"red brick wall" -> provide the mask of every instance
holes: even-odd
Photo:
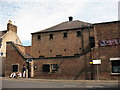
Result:
[[[17,45],[17,46],[22,53],[25,54],[25,47],[21,45]]]
[[[90,74],[91,76],[91,73],[89,61],[90,60],[89,53],[86,57],[82,56],[80,57],[66,58],[50,59],[38,59],[34,60],[34,65],[37,65],[37,69],[35,69],[35,77],[44,78],[57,78],[61,79],[59,78],[63,79],[65,78],[66,79],[85,79],[85,74],[86,76],[86,78],[90,79],[91,78]],[[49,72],[50,73],[46,72],[43,72],[42,68],[43,64],[57,64],[59,65],[59,69],[58,72],[53,73]],[[85,73],[86,71],[86,74]]]
[[[31,55],[31,46],[24,46],[25,48],[25,54],[30,55]]]
[[[68,33],[68,38],[63,38],[63,33],[67,31],[52,32],[50,33],[33,34],[32,37],[32,56],[38,58],[39,56],[52,57],[56,57],[56,55],[69,56],[74,56],[74,54],[78,54],[82,52],[82,42],[81,37],[76,37],[76,32],[79,31],[79,30],[71,30],[66,32]],[[88,29],[85,29],[83,30],[84,48],[88,48],[89,40],[88,42],[89,38],[88,40],[89,35],[89,31]],[[55,39],[49,40],[49,34],[53,34],[53,38]],[[93,31],[93,27],[92,29],[89,29],[91,30],[91,34],[92,36],[94,35]],[[41,40],[38,40],[38,35],[41,35]],[[63,50],[67,49],[66,50],[66,51]],[[81,31],[81,28],[80,30]]]
[[[10,75],[12,72],[12,65],[14,64],[18,64],[19,66],[19,72],[22,72],[23,64],[25,64],[25,59],[18,53],[16,49],[13,45],[13,43],[9,43],[11,42],[7,43],[7,53],[6,62],[5,71],[5,75],[6,77],[10,76]]]
[[[107,46],[103,47],[99,46],[99,41],[101,40],[112,39],[116,38],[120,38],[119,35],[118,26],[118,22],[113,22],[115,23],[110,23],[98,24],[94,26],[95,36],[96,46],[97,46],[95,51],[97,51],[93,53],[93,58],[95,59],[100,58],[102,62],[101,66],[100,64],[99,67],[99,71],[101,80],[102,79],[118,79],[118,75],[116,76],[112,76],[111,74],[112,70],[112,66],[111,63],[110,58],[113,58],[120,57],[120,54],[118,53],[120,46],[120,45],[114,46]],[[95,66],[95,70],[96,72],[96,67],[98,66],[94,65]]]

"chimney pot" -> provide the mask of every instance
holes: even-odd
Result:
[[[73,17],[71,16],[67,18],[69,18],[69,21],[73,21]]]
[[[8,23],[12,24],[12,21],[10,20],[9,19]]]

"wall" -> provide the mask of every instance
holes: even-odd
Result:
[[[8,31],[12,31],[16,33],[17,33],[17,26],[13,25],[12,22],[12,21],[7,24],[7,29]]]
[[[7,55],[5,69],[5,76],[8,77],[12,72],[12,65],[14,64],[18,64],[19,66],[19,72],[22,72],[23,65],[27,64],[25,62],[25,60],[16,49],[13,44],[14,43],[8,42],[7,45]]]
[[[37,65],[37,70],[36,68],[34,72],[35,77],[40,78],[54,78],[58,79],[56,78],[61,79],[84,79],[82,80],[87,79],[91,79],[91,73],[89,61],[90,60],[89,53],[88,55],[79,57],[75,57],[69,58],[70,57],[66,58],[62,58],[46,59],[35,59],[34,61],[34,65]],[[58,72],[43,72],[43,64],[58,64],[59,67]]]
[[[3,53],[3,56],[6,57],[6,42],[11,41],[12,41],[17,44],[21,44],[20,45],[22,44],[19,38],[16,33],[12,31],[8,31],[6,34],[1,37],[2,39],[2,48],[1,46],[0,51],[4,52]]]
[[[97,59],[100,58],[102,63],[103,64],[99,65],[99,68],[100,78],[105,79],[118,79],[118,75],[114,76],[115,75],[111,75],[112,69],[112,65],[110,59],[111,58],[113,58],[120,57],[119,51],[120,45],[111,46],[107,46],[101,47],[99,43],[101,39],[102,40],[110,39],[119,38],[120,38],[119,36],[118,23],[119,22],[112,22],[110,23],[104,23],[98,24],[94,26],[95,34],[96,48],[96,52],[94,52],[93,57],[93,59]],[[96,64],[95,66],[94,64],[96,70],[97,67]]]
[[[56,57],[56,55],[69,56],[74,56],[74,54],[80,54],[82,51],[82,36],[80,37],[76,37],[77,33],[75,32],[80,31],[82,30],[80,29],[76,30],[64,31],[53,32],[45,33],[37,34],[33,34],[32,37],[32,56],[36,58],[40,57],[38,56],[51,57]],[[80,33],[83,33],[83,42],[84,42],[83,44],[85,49],[88,49],[89,47],[89,37],[88,39],[89,35],[89,31],[88,29],[84,29],[83,32]],[[68,33],[68,37],[67,38],[63,38],[63,33],[66,32]],[[49,34],[53,34],[53,39],[51,40],[49,40]],[[41,35],[41,40],[38,40],[38,35]],[[89,29],[91,30],[91,35],[93,35],[93,29]]]
[[[32,56],[31,55],[31,46],[24,46],[25,48],[25,54]]]
[[[22,53],[25,54],[25,47],[21,45],[17,45],[17,46]]]

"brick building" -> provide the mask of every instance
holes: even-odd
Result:
[[[18,36],[17,35],[17,26],[13,25],[11,20],[9,20],[9,22],[7,24],[7,30],[4,30],[0,31],[0,76],[4,76],[5,74],[5,67],[6,53],[6,42],[11,41],[15,43],[16,44],[22,45],[20,44],[22,44]]]
[[[14,63],[15,64],[17,65],[17,72],[21,72],[23,65],[24,64],[25,64],[27,69],[27,73],[29,77],[46,78],[77,79],[98,79],[96,78],[103,79],[118,79],[118,77],[120,73],[119,69],[120,67],[120,56],[118,50],[120,43],[120,36],[117,34],[119,33],[118,28],[119,21],[108,22],[102,23],[93,24],[77,20],[73,20],[73,18],[69,16],[69,21],[64,22],[44,30],[33,33],[32,34],[32,46],[26,47],[17,45],[12,42],[7,42],[7,47],[6,76],[9,76],[12,71]],[[97,65],[94,63],[98,58],[101,62],[101,64]],[[94,62],[92,63],[94,64],[90,64],[90,62]],[[99,73],[98,72],[99,69]]]

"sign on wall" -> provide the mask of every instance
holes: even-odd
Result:
[[[100,40],[99,42],[100,46],[111,46],[120,45],[120,38],[115,38],[113,39]]]
[[[97,60],[93,60],[93,64],[98,64],[96,65],[101,64],[101,60],[99,59]]]

